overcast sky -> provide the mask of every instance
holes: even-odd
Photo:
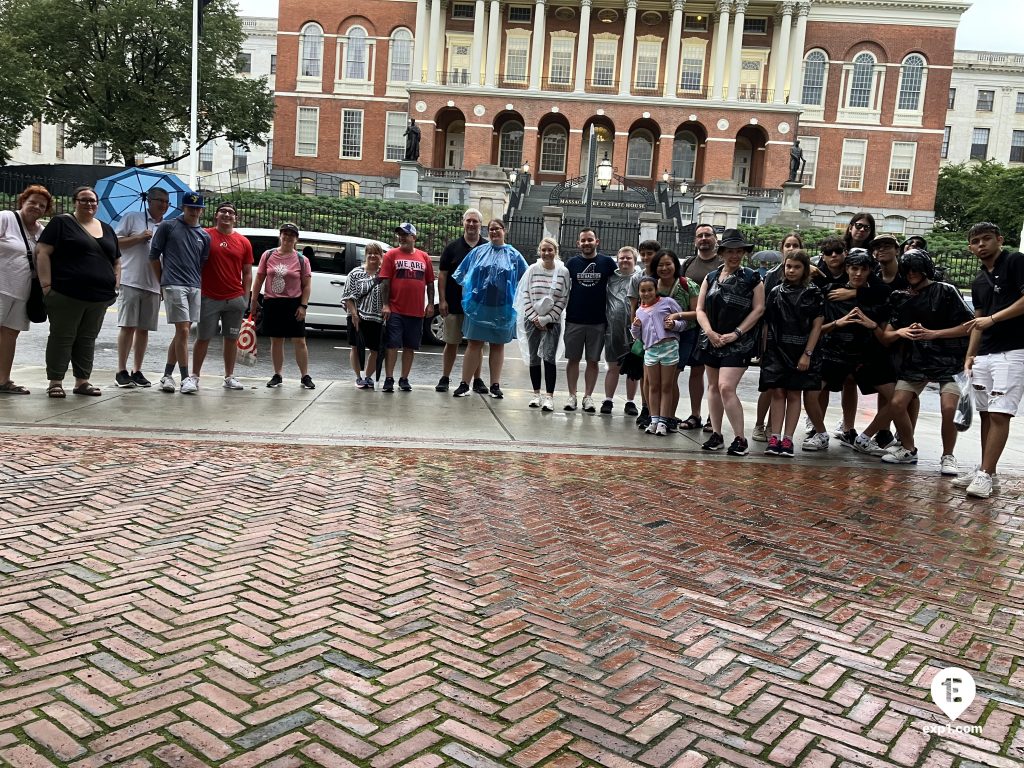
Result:
[[[956,48],[961,49],[1024,53],[1024,0],[975,0],[972,6],[962,17],[956,40]],[[278,0],[236,0],[242,13],[248,15],[277,16]]]

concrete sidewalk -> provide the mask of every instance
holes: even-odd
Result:
[[[639,432],[618,401],[613,416],[557,410],[551,414],[528,408],[530,391],[508,387],[501,401],[475,395],[460,400],[418,381],[412,393],[357,390],[350,381],[319,381],[314,391],[303,390],[293,378],[277,389],[266,389],[264,378],[240,378],[247,388],[241,391],[225,391],[218,376],[204,377],[198,396],[163,393],[154,388],[121,390],[106,384],[100,397],[68,396],[64,401],[45,397],[45,372],[39,366],[16,368],[13,378],[31,388],[32,396],[0,396],[0,429],[12,433],[163,437],[178,437],[183,440],[236,440],[308,444],[393,446],[574,454],[658,456],[733,461],[737,459],[699,450],[707,436],[697,430],[658,438]],[[916,436],[921,458],[917,467],[890,467],[895,470],[911,469],[931,475],[937,472],[941,452],[938,414],[922,412]],[[846,449],[833,440],[827,453],[804,453],[797,447],[795,464],[875,466],[880,462]],[[1024,473],[1024,436],[1017,429],[1012,435],[999,467],[1004,473]],[[977,418],[970,431],[960,435],[956,453],[962,468],[969,469],[980,460]],[[863,398],[856,423],[861,429],[873,415],[874,397]],[[762,456],[764,444],[752,442],[749,460],[778,464],[787,460]],[[755,407],[748,389],[744,402],[748,435],[753,424]],[[839,410],[836,396],[825,420],[831,429]],[[111,382],[112,372],[96,371],[94,382]],[[556,397],[556,409],[564,402]]]

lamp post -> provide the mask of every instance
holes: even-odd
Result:
[[[586,185],[585,190],[586,197],[585,216],[585,226],[590,227],[591,223],[592,203],[596,164],[596,134],[594,124],[591,123],[589,133],[588,156],[588,168]]]
[[[606,192],[611,183],[613,176],[613,168],[606,152],[604,157],[597,168],[597,180],[602,192]]]

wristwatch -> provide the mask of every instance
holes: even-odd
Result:
[[[308,306],[309,305],[305,304],[300,304],[299,307],[307,310]]]

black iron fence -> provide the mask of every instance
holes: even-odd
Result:
[[[613,255],[622,247],[627,246],[637,247],[639,243],[639,224],[634,220],[617,221],[603,220],[599,218],[592,218],[589,227],[594,230],[600,242],[599,248],[602,253]],[[562,222],[560,232],[560,248],[564,257],[576,252],[579,232],[587,226],[585,219],[564,218]]]
[[[514,215],[508,223],[507,242],[515,247],[526,259],[530,264],[536,260],[538,245],[543,236],[543,217],[535,216],[524,216]]]

